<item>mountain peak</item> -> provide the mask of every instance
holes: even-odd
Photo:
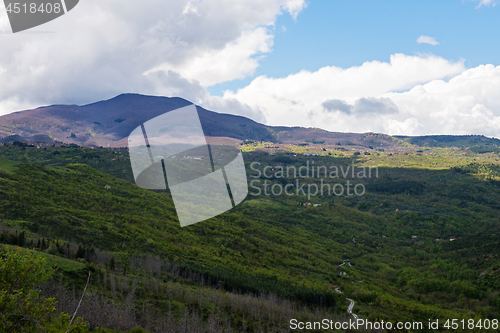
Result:
[[[118,147],[123,147],[127,145],[126,139],[134,128],[155,117],[170,111],[194,104],[182,98],[144,95],[133,93],[124,93],[109,99],[81,106],[73,105],[55,105],[14,113],[0,117],[0,139],[33,141],[35,137],[42,135],[48,136],[54,140],[69,143],[75,143],[79,145],[88,145]],[[206,135],[236,138],[242,140],[247,138],[272,141],[273,137],[269,132],[268,127],[244,117],[227,114],[222,114],[206,110],[197,106],[198,113]]]

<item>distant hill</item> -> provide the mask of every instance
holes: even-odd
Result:
[[[137,94],[122,94],[111,99],[81,106],[75,105],[55,105],[17,112],[0,117],[0,142],[26,141],[43,142],[51,142],[56,141],[84,146],[127,147],[127,137],[133,129],[148,120],[169,111],[192,104],[184,99],[141,95]],[[421,137],[393,136],[374,133],[351,133],[331,132],[316,128],[292,127],[276,127],[264,125],[245,117],[215,112],[196,106],[207,137],[232,138],[235,143],[246,140],[264,141],[285,144],[336,145],[349,146],[354,149],[408,150],[422,146],[443,147],[455,146],[460,148],[486,145],[500,147],[500,140],[487,138],[483,136],[425,136]]]
[[[0,138],[4,141],[40,141],[45,142],[51,140],[88,146],[103,146],[122,147],[126,146],[126,139],[130,132],[142,123],[150,119],[169,111],[192,104],[188,101],[181,98],[173,98],[146,96],[135,94],[123,94],[111,99],[83,106],[71,105],[55,105],[17,112],[0,117]],[[207,136],[221,136],[230,137],[242,140],[248,138],[262,140],[272,140],[272,135],[266,126],[244,117],[213,112],[197,107],[201,121]]]
[[[452,147],[467,148],[473,146],[500,146],[500,140],[495,138],[489,138],[482,135],[431,135],[427,136],[417,136],[413,137],[409,136],[394,136],[408,142],[413,145],[433,147]]]

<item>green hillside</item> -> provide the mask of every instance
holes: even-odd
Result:
[[[0,193],[1,243],[15,244],[64,257],[80,265],[78,269],[62,262],[57,264],[63,277],[60,289],[83,288],[89,270],[93,271],[90,302],[100,295],[119,313],[129,313],[135,320],[128,326],[116,319],[102,324],[90,314],[86,316],[94,326],[127,330],[138,324],[152,331],[161,331],[160,319],[171,313],[170,324],[179,325],[185,315],[196,310],[196,318],[207,325],[217,316],[219,327],[237,332],[286,331],[293,313],[303,319],[326,318],[349,319],[347,297],[355,301],[353,312],[365,320],[420,321],[427,323],[428,319],[500,318],[500,238],[500,169],[491,155],[487,161],[454,152],[437,156],[432,154],[342,156],[294,156],[285,152],[273,155],[255,151],[244,154],[249,180],[263,191],[259,196],[249,195],[243,203],[230,211],[204,222],[180,228],[170,194],[141,189],[132,182],[127,152],[123,150],[95,150],[73,147],[28,148],[20,144],[0,148]],[[354,179],[366,187],[366,195],[359,196],[264,195],[265,186],[286,185],[299,181],[307,185],[319,184],[320,178],[294,179],[257,176],[250,166],[254,162],[260,163],[258,170],[305,166],[312,161],[325,166],[378,166],[379,177],[366,178],[322,179],[330,185]],[[398,167],[399,162],[412,161],[412,167]],[[148,328],[147,313],[156,319]],[[267,311],[265,315],[256,312],[259,307]],[[431,159],[434,167],[425,167]]]
[[[415,145],[421,146],[438,147],[451,147],[468,148],[476,146],[489,146],[500,147],[500,140],[495,138],[491,138],[483,136],[477,135],[430,135],[428,136],[416,136],[412,137],[406,136],[395,136],[395,137],[403,140]]]

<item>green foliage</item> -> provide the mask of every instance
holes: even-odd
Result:
[[[360,180],[368,190],[363,197],[336,196],[250,197],[234,209],[213,219],[185,228],[179,227],[171,198],[168,194],[145,190],[110,175],[130,180],[131,173],[127,154],[119,151],[76,148],[57,148],[59,155],[53,155],[51,151],[32,150],[27,156],[19,147],[7,149],[5,155],[45,166],[17,164],[17,170],[0,174],[0,190],[4,199],[0,204],[0,216],[4,221],[4,232],[0,232],[0,242],[17,245],[23,230],[25,245],[45,251],[58,240],[56,257],[44,253],[48,260],[63,259],[76,265],[72,271],[76,274],[90,261],[107,273],[107,280],[101,277],[98,291],[112,300],[115,295],[108,275],[112,273],[119,281],[125,273],[141,282],[152,272],[131,267],[130,259],[138,256],[157,255],[174,267],[146,287],[138,288],[140,296],[166,313],[170,306],[177,315],[186,309],[185,297],[203,280],[203,287],[255,295],[271,293],[312,308],[317,307],[343,315],[346,309],[345,295],[357,301],[354,312],[365,318],[389,318],[395,320],[426,320],[431,317],[452,318],[496,317],[499,313],[500,273],[498,269],[499,257],[500,167],[491,161],[494,157],[481,156],[482,161],[470,162],[477,155],[443,148],[429,148],[417,154],[385,153],[360,156],[356,159],[325,156],[314,157],[315,165],[378,165],[380,177]],[[258,161],[265,165],[302,166],[312,158],[279,152],[274,156],[256,152],[245,156],[246,163]],[[170,279],[185,285],[183,291],[171,301],[156,294],[154,285]],[[240,328],[248,313],[243,311],[230,322]],[[69,256],[63,250],[63,239],[73,243]],[[271,183],[289,184],[289,179],[272,178]],[[205,320],[214,312],[213,306],[203,311]],[[348,258],[353,266],[337,266]],[[303,206],[305,202],[318,203],[321,207]],[[341,287],[342,295],[335,292],[333,286]],[[307,179],[307,183],[318,183],[320,179]],[[330,184],[343,180],[327,179]],[[70,164],[76,161],[91,165]],[[108,183],[112,190],[103,190]],[[224,313],[231,314],[231,306]]]
[[[488,138],[484,136],[480,135],[431,135],[429,136],[419,136],[413,137],[399,136],[395,136],[396,138],[400,138],[412,144],[421,146],[440,147],[455,147],[464,148],[475,147],[483,145],[494,146],[500,146],[500,140],[495,138]]]
[[[50,243],[49,248],[45,251],[49,254],[55,255],[56,254],[59,252],[57,247],[55,243]]]
[[[0,250],[0,331],[5,332],[18,332],[28,330],[34,331],[39,329],[44,318],[56,308],[54,308],[55,300],[52,298],[44,298],[40,296],[40,291],[36,288],[38,284],[46,280],[50,277],[50,271],[47,271],[44,266],[44,260],[35,256],[33,252],[23,254],[2,248]]]
[[[66,313],[61,313],[52,320],[44,322],[44,328],[46,332],[51,333],[60,333],[67,332],[69,326],[69,332],[70,333],[85,333],[90,332],[88,323],[86,323],[81,317],[76,317],[71,324],[70,328],[69,325],[71,321],[71,316]]]
[[[471,151],[479,154],[492,153],[500,153],[500,148],[495,146],[487,146],[482,145],[478,146],[474,146],[469,148]]]
[[[394,194],[406,193],[414,195],[418,195],[423,193],[425,191],[426,185],[424,182],[411,180],[404,180],[398,181],[388,180],[381,180],[368,185],[367,188],[369,191],[385,193]]]
[[[3,171],[5,170],[12,171],[16,169],[16,165],[17,163],[12,161],[0,158],[0,170]]]
[[[0,250],[0,332],[38,331],[53,332],[64,332],[68,329],[70,321],[69,315],[62,313],[54,323],[47,322],[47,318],[55,309],[56,300],[50,297],[46,298],[41,295],[39,288],[40,283],[48,280],[52,274],[52,270],[46,268],[45,259],[37,256],[34,251],[14,251],[2,246]],[[69,329],[73,333],[88,332],[87,324],[80,318],[76,318]]]

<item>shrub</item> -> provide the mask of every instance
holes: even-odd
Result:
[[[51,243],[49,246],[49,247],[46,251],[46,253],[53,255],[55,255],[59,253],[58,249],[55,243]]]

